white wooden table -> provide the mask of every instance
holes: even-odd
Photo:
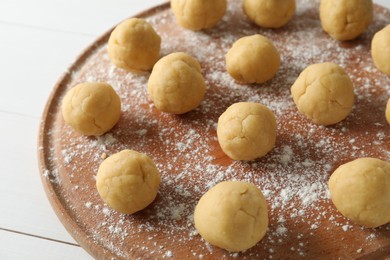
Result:
[[[0,175],[0,259],[92,259],[89,255],[80,247],[66,231],[55,215],[47,199],[41,184],[36,153],[40,117],[47,99],[57,80],[75,59],[81,51],[102,34],[122,20],[150,7],[165,2],[165,0],[85,0],[81,1],[73,0],[0,0]],[[390,0],[378,0],[374,2],[390,8]]]

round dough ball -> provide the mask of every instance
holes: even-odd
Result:
[[[161,39],[160,37],[149,23],[143,19],[137,18],[131,18],[120,23],[111,33],[108,43],[108,54],[111,60],[117,67],[125,69],[129,71],[144,71],[151,70],[159,58],[160,56],[160,49]]]
[[[171,0],[171,7],[174,14],[179,25],[185,28],[192,30],[198,30],[205,29],[213,27],[221,20],[225,13],[227,6],[227,0]]]
[[[390,75],[390,25],[387,25],[387,26],[375,34],[372,40],[371,47],[371,52],[374,63],[377,68],[384,73],[388,75]]]
[[[190,111],[198,107],[204,97],[206,90],[205,82],[201,72],[200,64],[196,60],[186,53],[179,52],[167,55],[158,61],[155,65],[148,81],[148,93],[155,106],[161,111],[176,114],[182,114]]]
[[[386,107],[385,115],[388,123],[390,124],[390,99],[389,97]]]
[[[96,178],[96,185],[99,194],[105,203],[112,208],[122,213],[128,214],[132,214],[145,208],[155,200],[157,194],[160,182],[160,174],[153,161],[147,155],[131,150],[124,150],[109,157],[102,162],[98,170]]]
[[[235,160],[242,160],[249,161],[263,156],[269,152],[274,147],[276,140],[276,119],[272,111],[262,104],[249,102],[240,102],[232,105],[219,117],[217,129],[217,134],[219,143],[223,151],[231,158]]]
[[[236,80],[243,83],[262,83],[269,80],[274,77],[278,70],[281,62],[279,53],[271,41],[262,35],[256,34],[257,35],[243,37],[236,41],[226,55],[227,72]]]
[[[335,124],[341,121],[349,115],[352,109],[354,102],[354,94],[353,85],[350,79],[341,67],[336,64],[328,62],[310,65],[301,73],[291,88],[293,99],[299,111],[315,123],[321,125],[330,125]]]
[[[65,122],[78,132],[84,135],[100,136],[108,131],[119,121],[121,110],[121,105],[120,98],[112,87],[108,83],[92,82],[85,82],[77,85],[68,91],[63,100],[62,105],[62,114]]]
[[[229,181],[219,183],[204,194],[199,201],[195,208],[194,217],[195,226],[201,236],[209,243],[232,252],[244,251],[256,245],[264,236],[267,230],[268,224],[268,211],[266,201],[261,191],[254,185],[250,183],[237,181]]]
[[[295,12],[296,6],[295,0],[243,0],[243,8],[245,13],[249,19],[259,26],[267,28],[279,28],[285,25],[291,19]]]
[[[329,34],[333,38],[341,41],[354,39],[364,32],[366,30],[373,20],[373,4],[372,0],[321,0],[320,9],[320,19],[323,30]]]
[[[358,224],[367,227],[377,227],[390,222],[390,163],[388,162],[373,158],[360,158],[342,165],[334,171],[329,180],[329,188],[332,201],[341,214]]]

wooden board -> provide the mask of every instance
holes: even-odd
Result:
[[[149,73],[133,74],[114,67],[108,58],[106,44],[110,32],[105,33],[83,53],[58,82],[47,104],[42,120],[39,141],[39,156],[43,186],[57,215],[71,235],[94,257],[107,259],[116,258],[131,259],[135,258],[216,259],[222,258],[265,259],[294,259],[298,258],[317,259],[380,259],[390,254],[390,224],[376,229],[365,229],[353,224],[339,214],[330,201],[327,186],[328,177],[338,166],[353,159],[368,156],[390,161],[390,130],[384,115],[385,105],[390,94],[390,78],[375,69],[370,54],[370,42],[374,33],[384,27],[390,19],[390,11],[375,5],[375,20],[366,33],[354,41],[343,43],[333,40],[321,30],[318,14],[319,1],[302,0],[297,2],[298,9],[292,21],[285,27],[275,30],[256,27],[242,13],[240,0],[229,1],[228,11],[222,21],[213,29],[197,32],[182,29],[177,25],[167,3],[138,15],[150,22],[162,38],[162,55],[184,50],[199,60],[207,86],[206,98],[197,110],[178,116],[159,112],[149,99],[146,90]],[[222,180],[244,180],[256,184],[265,194],[269,207],[270,226],[265,238],[253,248],[243,253],[231,253],[205,243],[195,230],[192,214],[197,201],[211,187]],[[156,201],[143,211],[132,215],[121,214],[107,207],[100,198],[95,187],[95,176],[103,157],[123,149],[133,149],[151,155],[162,175],[162,181]],[[355,86],[356,101],[352,113],[344,121],[329,127],[317,126],[298,113],[290,95],[290,88],[298,75],[307,65],[326,61],[335,62],[345,69]],[[278,126],[276,147],[263,158],[250,162],[234,162],[221,151],[216,138],[216,125],[219,115],[231,104],[240,101],[255,101],[267,106],[276,114]],[[122,114],[119,123],[108,133],[98,138],[79,135],[63,122],[60,107],[64,93],[76,84],[84,81],[104,81],[110,83],[122,98]],[[275,78],[261,85],[238,85],[225,71],[224,55],[236,39],[256,33],[263,34],[272,40],[282,56],[282,65]]]

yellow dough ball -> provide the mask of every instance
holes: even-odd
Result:
[[[154,65],[160,57],[160,49],[161,39],[160,37],[149,23],[143,19],[137,18],[131,18],[120,23],[111,33],[108,43],[108,54],[111,60],[117,67],[125,69],[129,71],[144,71],[151,70]]]
[[[390,99],[389,97],[386,107],[385,115],[388,123],[390,124]]]
[[[231,158],[235,160],[242,160],[249,161],[263,156],[273,149],[276,141],[276,119],[272,111],[262,104],[249,102],[240,102],[232,105],[219,117],[217,129],[217,134],[219,143],[223,151]]]
[[[332,201],[341,214],[358,224],[367,227],[377,227],[390,222],[390,163],[388,162],[373,158],[360,158],[342,165],[334,171],[329,180],[329,188]]]
[[[384,73],[388,75],[390,75],[390,25],[389,25],[384,28],[375,34],[372,40],[371,47],[371,52],[374,63],[377,68]]]
[[[341,41],[354,39],[364,32],[373,20],[373,4],[372,0],[321,0],[320,9],[320,18],[323,30],[329,34],[333,38]]]
[[[227,0],[171,0],[171,7],[174,14],[179,25],[187,29],[194,30],[198,30],[205,29],[213,27],[221,20],[225,13],[227,6]]]
[[[245,13],[249,19],[259,26],[267,28],[279,28],[285,25],[291,19],[295,12],[296,6],[295,0],[243,0],[243,8]]]
[[[128,214],[132,214],[145,208],[155,200],[157,194],[160,182],[160,174],[153,161],[147,155],[131,150],[125,150],[110,156],[101,163],[96,178],[96,185],[99,194],[105,203],[112,208],[122,213]]]
[[[264,236],[267,230],[268,224],[268,211],[266,201],[261,191],[254,185],[250,183],[237,181],[231,181],[227,182],[222,182],[213,187],[202,196],[195,208],[194,217],[195,226],[201,236],[209,243],[232,252],[237,252],[244,251],[256,245]]]
[[[227,72],[236,80],[243,83],[262,83],[269,80],[275,76],[280,66],[280,54],[270,40],[262,35],[256,34],[257,35],[243,37],[236,41],[226,55],[226,60]]]
[[[315,123],[321,125],[330,125],[338,123],[347,117],[351,112],[354,102],[354,92],[353,85],[349,77],[339,65],[330,62],[310,65],[301,73],[291,88],[292,97],[299,111]]]
[[[201,72],[201,67],[197,60],[196,60],[186,53],[179,52],[167,55],[158,61],[155,65],[148,81],[148,92],[150,97],[157,109],[161,111],[176,114],[182,114],[190,111],[198,107],[204,97],[206,90],[205,82]]]
[[[79,84],[68,91],[63,100],[62,105],[62,113],[64,121],[80,134],[91,136],[99,136],[110,130],[119,121],[121,110],[121,105],[120,98],[112,87],[108,83],[90,82]]]

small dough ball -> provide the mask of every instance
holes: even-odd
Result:
[[[199,106],[204,97],[206,90],[205,82],[201,72],[200,64],[196,60],[186,53],[179,52],[167,55],[158,61],[155,65],[148,81],[148,93],[155,106],[161,111],[176,114],[183,114],[192,110]]]
[[[371,52],[374,63],[377,68],[384,73],[388,75],[390,75],[390,25],[387,25],[387,26],[375,34],[372,40],[371,47]]]
[[[232,105],[219,117],[217,129],[217,134],[219,143],[223,151],[231,158],[235,160],[242,160],[249,161],[263,156],[273,149],[276,141],[276,119],[272,111],[262,104],[249,102],[240,102]]]
[[[108,54],[112,62],[118,67],[130,71],[144,71],[151,70],[159,58],[160,56],[160,49],[161,39],[160,37],[149,23],[143,19],[137,18],[131,18],[120,23],[111,33],[108,43]]]
[[[388,162],[373,158],[360,158],[342,165],[334,171],[329,180],[329,188],[332,201],[341,214],[358,224],[367,227],[377,227],[390,222],[390,163]]]
[[[386,110],[385,112],[386,118],[388,123],[390,124],[390,98],[389,98],[386,106]]]
[[[201,198],[195,208],[194,217],[195,226],[201,236],[209,243],[232,252],[237,252],[244,251],[256,245],[264,236],[267,230],[268,224],[268,211],[266,201],[261,191],[254,185],[250,183],[238,181],[226,181],[218,184],[205,193]]]
[[[147,155],[131,150],[124,150],[109,157],[102,162],[98,170],[96,178],[96,185],[99,194],[105,203],[112,208],[122,213],[128,214],[132,214],[145,208],[155,200],[157,194],[160,182],[160,174],[153,161]]]
[[[171,0],[171,7],[174,14],[179,25],[187,29],[194,30],[200,30],[209,28],[213,27],[221,20],[224,15],[227,8],[227,0]]]
[[[301,73],[291,88],[293,99],[299,111],[315,123],[321,125],[330,125],[335,124],[341,121],[349,115],[352,109],[354,102],[354,95],[353,84],[348,76],[341,67],[336,64],[328,62],[310,65]]]
[[[373,20],[373,4],[372,0],[321,0],[320,9],[320,19],[323,30],[329,34],[333,38],[341,41],[354,39],[364,32],[366,30]]]
[[[245,13],[249,19],[259,26],[267,28],[279,28],[285,25],[291,19],[295,12],[296,6],[295,0],[243,0],[243,8]]]
[[[269,80],[274,77],[278,70],[281,62],[280,55],[278,51],[270,40],[262,35],[256,34],[257,35],[243,37],[236,41],[226,55],[227,72],[236,80],[243,83],[262,83]]]
[[[121,110],[121,105],[120,98],[112,87],[108,83],[92,82],[85,82],[77,85],[68,91],[63,100],[62,105],[62,114],[65,122],[78,132],[84,135],[93,136],[98,136],[102,135],[111,129],[119,121]]]

